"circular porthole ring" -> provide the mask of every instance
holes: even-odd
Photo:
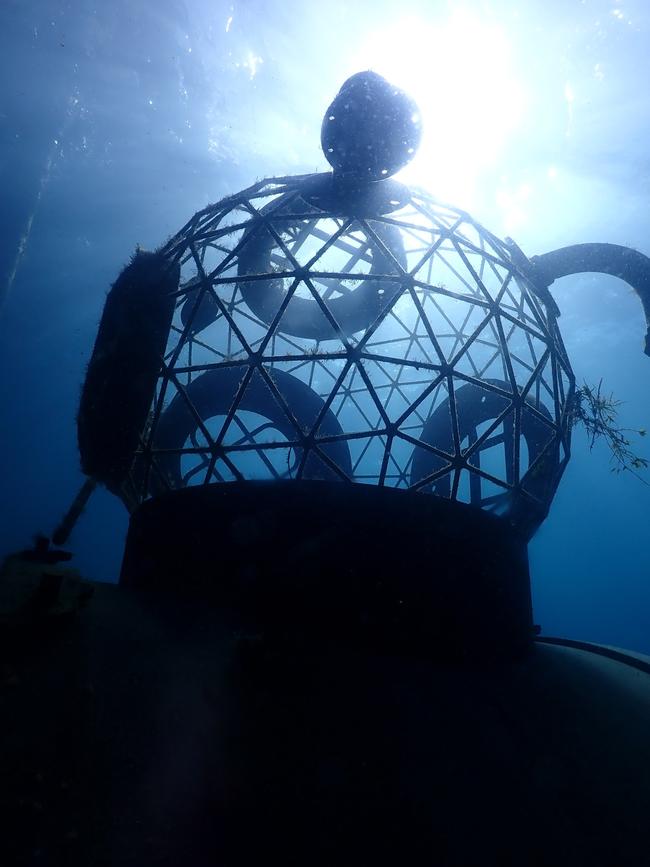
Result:
[[[217,416],[226,416],[231,409],[246,370],[243,365],[209,369],[198,376],[176,395],[160,416],[155,431],[153,452],[159,472],[172,489],[185,486],[180,461],[189,436],[199,427],[195,413],[204,421]],[[274,427],[290,442],[299,438],[298,430],[310,430],[321,413],[324,403],[314,390],[292,374],[275,368],[265,368],[265,374],[269,377],[291,411],[296,424],[291,421],[262,375],[255,371],[237,404],[237,410],[253,412],[272,422]],[[341,479],[340,475],[320,456],[319,451],[327,456],[348,479],[353,475],[349,448],[338,420],[332,411],[328,409],[321,420],[313,447],[304,463],[301,478]],[[160,480],[152,476],[152,494],[159,492]],[[342,437],[318,445],[318,437]],[[295,446],[296,451],[302,452],[302,447]]]
[[[342,334],[347,336],[366,330],[376,319],[395,294],[397,280],[364,279],[354,290],[324,301],[336,325],[328,319],[315,299],[293,295],[277,326],[277,332],[320,341],[338,339]],[[238,260],[238,277],[245,277],[269,274],[268,279],[242,279],[238,283],[242,298],[254,315],[267,325],[271,324],[285,298],[284,278],[273,278],[272,255],[278,248],[276,237],[267,226],[252,226],[249,238],[242,245]],[[369,239],[372,259],[369,275],[399,275],[398,263],[401,268],[406,269],[406,256],[400,231],[397,226],[378,220],[367,220],[368,224],[390,254],[381,249],[374,239]],[[325,219],[329,217],[328,213],[316,210],[300,197],[292,197],[291,201],[279,208],[276,201],[259,212],[261,216],[271,221],[276,217],[296,213],[296,223],[278,220],[274,228],[278,236],[288,227],[297,227],[307,219]],[[358,275],[341,272],[341,280],[354,278]],[[267,216],[271,207],[273,216]],[[354,232],[364,231],[362,226]]]

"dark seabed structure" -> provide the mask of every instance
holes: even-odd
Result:
[[[647,865],[650,848],[650,602],[648,390],[650,379],[649,105],[642,83],[650,74],[650,10],[636,2],[335,4],[162,2],[8,2],[0,11],[2,221],[0,294],[3,503],[0,585],[0,863],[23,865],[250,865],[254,864]]]

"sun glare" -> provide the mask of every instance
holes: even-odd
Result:
[[[351,66],[356,70],[366,68],[374,70],[405,90],[418,102],[423,118],[423,139],[417,158],[401,175],[404,179],[429,188],[435,195],[471,209],[477,178],[495,164],[508,138],[521,122],[526,104],[524,89],[514,69],[511,48],[503,29],[468,12],[457,11],[446,19],[435,21],[412,17],[405,17],[368,36]]]

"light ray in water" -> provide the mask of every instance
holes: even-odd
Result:
[[[73,94],[69,99],[61,126],[50,147],[41,176],[33,207],[28,217],[17,247],[16,254],[13,265],[9,273],[4,289],[0,288],[0,312],[3,309],[9,297],[18,272],[28,247],[35,217],[37,213],[45,190],[48,185],[57,157],[61,151],[61,144],[65,137],[71,122],[76,113],[75,109],[79,103],[78,97]]]

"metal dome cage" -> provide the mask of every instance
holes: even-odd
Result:
[[[556,323],[556,309],[517,266],[516,248],[499,240],[462,211],[439,204],[427,194],[384,180],[348,209],[331,193],[328,174],[265,180],[196,214],[160,251],[167,262],[181,264],[180,288],[154,400],[136,458],[121,488],[132,505],[170,488],[251,479],[326,479],[407,489],[458,500],[505,516],[530,536],[546,515],[569,454],[571,397],[575,381]]]

